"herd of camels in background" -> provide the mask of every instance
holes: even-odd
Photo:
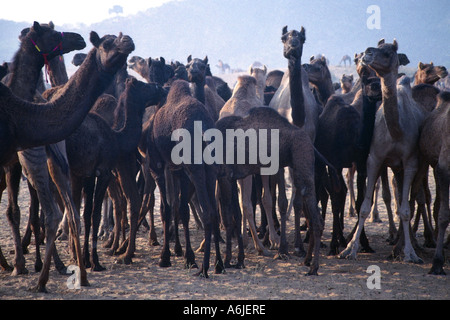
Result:
[[[160,191],[163,243],[159,265],[169,268],[171,234],[175,237],[175,255],[184,256],[186,268],[197,268],[189,232],[190,212],[204,231],[203,258],[198,274],[208,278],[211,244],[215,251],[214,273],[220,273],[229,267],[244,268],[244,248],[249,240],[245,231],[248,223],[252,241],[259,254],[268,254],[268,245],[281,260],[289,256],[286,222],[290,212],[294,210],[294,254],[304,258],[310,275],[317,275],[327,201],[331,200],[332,232],[329,254],[356,260],[358,251],[373,252],[363,226],[371,212],[377,181],[381,176],[382,194],[389,214],[389,233],[394,256],[403,255],[405,261],[419,263],[423,261],[416,253],[419,247],[414,235],[420,221],[424,224],[426,245],[436,247],[430,274],[444,274],[445,231],[449,222],[450,138],[450,87],[434,85],[439,80],[448,77],[445,67],[419,63],[414,80],[399,73],[399,66],[409,64],[408,56],[398,52],[399,44],[382,40],[354,57],[358,78],[344,74],[339,85],[333,84],[326,57],[314,57],[301,64],[306,31],[282,29],[283,54],[288,66],[287,71],[269,70],[264,66],[251,66],[247,75],[240,75],[233,88],[211,72],[208,59],[188,57],[186,64],[130,55],[136,45],[130,37],[124,34],[99,36],[94,30],[90,34],[91,50],[86,54],[76,54],[72,63],[79,67],[71,77],[67,76],[63,55],[87,47],[80,34],[56,31],[53,24],[36,23],[19,34],[20,46],[11,63],[0,66],[0,131],[1,187],[8,195],[7,218],[12,230],[15,257],[11,267],[0,250],[0,266],[14,275],[27,273],[24,256],[34,234],[36,250],[35,271],[41,272],[35,291],[45,292],[51,259],[62,274],[66,269],[58,254],[56,236],[67,236],[72,254],[80,269],[80,285],[88,286],[86,267],[98,272],[104,270],[97,252],[99,234],[108,235],[105,245],[120,262],[130,265],[136,248],[136,232],[141,225],[148,227],[150,244],[158,245],[154,224],[155,190]],[[173,163],[170,152],[176,144],[171,133],[181,128],[194,135],[195,121],[201,121],[203,134],[212,127],[223,133],[231,129],[277,129],[279,133],[279,172],[272,176],[258,175],[264,163],[248,164],[202,164]],[[30,195],[30,209],[27,229],[22,238],[20,233],[19,186],[22,173],[26,176]],[[358,221],[348,238],[342,234],[348,185],[351,208],[358,216]],[[396,213],[401,221],[397,230],[390,205],[391,197],[387,168],[392,170]],[[427,181],[430,166],[436,183],[436,194],[431,196]],[[238,261],[232,265],[232,239],[238,242]],[[220,251],[221,229],[225,232],[226,249],[223,260]],[[300,216],[306,217],[306,240],[301,238]],[[181,247],[178,229],[180,221],[184,229],[185,249]],[[261,227],[256,226],[255,205],[261,208]],[[136,71],[146,81],[140,81],[129,75],[126,68]],[[105,209],[101,210],[109,201],[112,205],[113,222]],[[287,176],[292,186],[292,199],[286,196]],[[39,246],[45,238],[45,255],[42,263]],[[231,68],[220,60],[218,66],[225,73]],[[240,150],[249,156],[248,146],[243,151],[234,143],[235,155]],[[45,91],[44,76],[50,80],[51,88]],[[340,63],[352,63],[350,57],[344,56]],[[355,172],[357,192],[352,191]],[[81,237],[81,220],[84,224],[84,238]],[[342,174],[348,168],[347,182]]]

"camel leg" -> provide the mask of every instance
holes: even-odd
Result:
[[[372,222],[381,223],[382,221],[379,216],[378,205],[377,206],[378,198],[378,194],[380,187],[381,180],[380,177],[377,181],[375,188],[374,194],[374,198],[372,207],[369,221]]]
[[[84,221],[85,231],[83,251],[83,256],[85,268],[92,268],[91,262],[89,245],[92,222],[93,196],[95,185],[95,177],[84,178],[83,187],[83,192],[85,196],[85,200],[83,216]]]
[[[439,162],[435,170],[435,180],[437,185],[439,185],[440,195],[440,204],[438,223],[437,227],[438,231],[437,244],[432,266],[428,274],[440,275],[444,275],[446,274],[443,268],[445,262],[444,253],[443,247],[444,243],[445,232],[448,226],[450,220],[449,195],[449,190],[450,176],[448,170],[447,171],[443,168],[441,166]]]
[[[374,190],[376,182],[377,181],[382,161],[375,159],[373,155],[369,155],[367,162],[367,188],[365,194],[364,199],[361,206],[357,225],[356,230],[353,235],[352,239],[347,246],[339,255],[340,258],[346,258],[355,260],[358,252],[360,239],[364,226],[365,221],[370,214],[371,209]]]
[[[41,227],[39,213],[39,202],[37,194],[35,189],[28,183],[28,187],[30,194],[29,219],[29,221],[26,234],[24,236],[22,242],[23,251],[27,253],[27,246],[30,242],[31,236],[33,232],[35,240],[35,271],[38,272],[42,270],[42,262],[40,252],[41,232]]]
[[[80,239],[79,235],[81,231],[79,210],[76,205],[73,196],[72,187],[70,182],[71,180],[69,171],[65,172],[54,160],[50,155],[52,153],[47,153],[48,159],[47,163],[50,175],[57,188],[65,209],[64,217],[66,218],[70,236],[70,238],[75,250],[75,256],[80,272],[80,286],[89,286],[86,270],[83,263],[81,249]],[[66,153],[65,142],[63,141],[53,146],[58,148],[64,157],[68,165],[68,162]]]
[[[128,206],[130,213],[130,225],[128,246],[127,246],[126,252],[118,259],[126,264],[130,264],[132,261],[132,257],[135,251],[136,245],[137,224],[139,216],[139,212],[141,205],[141,201],[136,181],[135,169],[134,166],[130,165],[135,163],[135,158],[134,154],[131,154],[122,158],[119,162],[118,169],[119,167],[120,184],[127,200]]]
[[[255,248],[258,252],[258,254],[268,256],[269,252],[265,249],[262,243],[258,237],[254,218],[254,214],[251,201],[252,176],[247,176],[247,177],[238,181],[240,189],[240,200],[241,210],[243,214],[244,219],[248,222],[250,229],[251,234],[254,244]],[[245,234],[245,229],[242,233]]]
[[[407,162],[404,162],[403,179],[403,183],[400,190],[401,194],[401,200],[399,214],[403,226],[404,238],[405,242],[404,251],[405,256],[404,261],[408,262],[421,263],[423,262],[416,254],[412,245],[410,234],[410,225],[411,213],[409,199],[410,192],[412,183],[415,175],[418,169],[418,165],[417,160],[413,159]]]
[[[6,168],[5,167],[7,189],[8,197],[8,203],[6,215],[9,223],[12,229],[15,249],[15,256],[13,265],[14,269],[11,275],[27,274],[28,272],[25,266],[25,260],[23,253],[21,242],[20,233],[20,209],[18,205],[18,198],[19,188],[21,176],[21,167],[19,163],[17,163],[10,167]]]
[[[265,211],[266,216],[269,229],[269,237],[271,245],[271,249],[279,248],[280,244],[280,238],[277,233],[275,229],[274,222],[272,215],[272,208],[274,204],[272,201],[271,193],[270,191],[269,176],[261,176],[263,191],[262,196],[262,200]]]
[[[391,205],[391,195],[388,176],[387,169],[388,168],[384,168],[381,172],[382,194],[383,201],[385,204],[387,212],[389,225],[389,238],[386,240],[391,244],[393,244],[397,234],[397,229],[394,220],[394,218]]]
[[[349,194],[349,212],[348,217],[352,217],[356,216],[356,202],[354,187],[354,177],[356,170],[356,164],[353,164],[351,168],[348,168],[346,177],[347,179],[347,183]]]

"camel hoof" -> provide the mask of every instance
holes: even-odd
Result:
[[[169,261],[163,260],[161,259],[159,263],[159,267],[165,268],[167,267],[171,267],[171,262]]]
[[[37,285],[37,286],[30,289],[31,292],[36,293],[48,293],[47,289],[46,288],[44,284],[44,286],[40,285]]]
[[[19,267],[15,266],[11,274],[13,276],[21,275],[26,274],[28,274],[28,270],[24,267]]]
[[[104,271],[107,269],[99,264],[98,264],[94,266],[91,270],[95,272],[99,272]]]

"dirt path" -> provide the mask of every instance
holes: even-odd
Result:
[[[54,299],[112,299],[211,300],[249,299],[268,300],[323,299],[380,299],[384,300],[415,299],[450,299],[450,276],[432,276],[427,274],[430,268],[434,249],[425,249],[419,253],[425,264],[412,264],[399,261],[387,261],[386,257],[390,254],[392,247],[386,243],[388,227],[386,211],[381,199],[378,203],[382,223],[366,223],[366,230],[371,246],[377,252],[373,254],[359,254],[357,261],[340,260],[335,257],[327,257],[327,248],[321,249],[319,276],[305,276],[308,268],[301,265],[302,260],[293,256],[287,261],[275,260],[271,257],[257,256],[251,245],[246,250],[245,270],[228,269],[225,274],[217,275],[210,273],[210,279],[202,279],[194,276],[195,270],[183,270],[183,258],[171,257],[172,267],[163,269],[158,267],[159,258],[161,247],[149,247],[147,233],[141,227],[137,239],[137,248],[133,264],[128,266],[114,263],[115,258],[103,254],[107,249],[99,248],[100,263],[108,270],[101,272],[88,272],[88,279],[91,285],[77,290],[68,288],[67,283],[69,276],[58,274],[52,265],[47,294],[33,293],[28,289],[36,285],[39,274],[34,271],[34,245],[29,246],[30,254],[26,254],[26,265],[30,274],[13,277],[8,272],[0,272],[0,300],[13,299],[41,300]],[[13,244],[9,225],[5,216],[5,199],[0,205],[0,244],[9,264],[13,259]],[[28,194],[26,184],[22,181],[20,203],[22,212],[21,233],[23,235],[28,218]],[[372,274],[367,272],[368,266],[378,266],[381,274],[380,289],[368,289],[368,279]],[[62,258],[66,265],[70,264],[66,241],[57,243]],[[192,244],[197,247],[202,238],[202,232],[196,229],[192,221]],[[330,238],[331,215],[327,215],[323,241],[328,246]],[[349,233],[355,222],[356,218],[346,218],[345,234]],[[159,212],[157,211],[156,221],[158,229],[158,238],[162,239]],[[290,244],[292,244],[293,217],[288,222]],[[423,243],[422,227],[417,234],[419,244]],[[197,254],[197,263],[201,262],[201,254]],[[448,261],[444,268],[450,272]],[[445,253],[449,256],[448,248]]]

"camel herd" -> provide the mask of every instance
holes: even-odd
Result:
[[[448,76],[445,67],[420,62],[414,80],[399,73],[399,66],[409,64],[408,56],[398,52],[399,42],[386,43],[383,39],[354,58],[359,79],[344,75],[338,89],[332,82],[326,58],[312,58],[305,64],[301,64],[306,31],[282,29],[283,56],[288,61],[286,72],[251,66],[248,75],[241,75],[233,88],[210,72],[208,60],[188,56],[186,64],[129,55],[136,49],[133,40],[125,34],[98,36],[93,30],[89,38],[92,48],[88,54],[76,54],[72,63],[79,68],[69,79],[66,73],[63,54],[87,47],[84,39],[76,33],[56,31],[54,25],[36,23],[19,34],[20,46],[11,63],[0,66],[0,149],[2,191],[7,188],[7,218],[12,230],[15,257],[11,267],[0,250],[0,266],[14,275],[27,273],[24,254],[34,234],[36,247],[35,270],[41,272],[35,291],[45,292],[52,258],[61,273],[65,267],[58,254],[57,236],[67,237],[72,254],[80,269],[80,285],[89,286],[86,270],[104,271],[98,251],[99,234],[110,234],[104,246],[123,263],[130,264],[135,253],[137,229],[144,223],[149,227],[150,244],[158,245],[154,222],[155,191],[160,192],[163,242],[159,267],[171,267],[170,243],[175,239],[175,255],[184,255],[186,268],[197,268],[189,231],[191,212],[203,232],[203,259],[197,275],[208,277],[211,247],[215,250],[214,273],[222,273],[227,268],[245,268],[244,246],[248,243],[247,226],[258,254],[269,255],[269,248],[277,250],[277,257],[283,259],[289,256],[286,222],[293,208],[295,225],[293,253],[304,258],[310,275],[317,275],[320,264],[319,253],[327,205],[330,199],[333,224],[329,255],[355,260],[359,251],[373,252],[363,226],[372,209],[379,179],[388,210],[390,239],[394,245],[393,256],[403,255],[405,261],[420,264],[414,232],[422,218],[428,245],[436,247],[430,274],[444,274],[445,231],[449,222],[450,140],[450,92],[433,85],[440,79]],[[20,234],[19,186],[22,173],[26,176],[30,195],[30,213],[25,235]],[[347,187],[352,208],[358,216],[358,221],[347,240],[343,232]],[[230,140],[226,147],[232,156],[221,155],[218,137],[232,132],[242,132],[248,135],[242,141]],[[401,222],[397,231],[390,205],[391,195],[386,168],[392,169],[396,212]],[[203,137],[174,159],[174,150],[188,141],[174,132]],[[268,155],[278,150],[276,174],[267,175]],[[431,195],[427,182],[430,167],[436,183],[436,194]],[[306,217],[307,250],[301,236],[300,216]],[[265,150],[255,161],[234,161],[241,158],[253,160],[254,145]],[[255,204],[261,204],[261,227],[256,227]],[[238,247],[237,263],[232,264],[232,243],[236,239]],[[181,221],[186,242],[183,254],[178,228]],[[221,231],[226,235],[224,260],[220,250]],[[127,67],[140,74],[145,81],[140,81],[128,74]],[[39,246],[45,238],[45,255],[42,262]],[[286,184],[292,184],[292,197],[287,199]],[[41,81],[50,79],[51,88],[46,90]],[[271,134],[250,136],[252,130]],[[355,172],[357,192],[352,191]],[[112,217],[104,208],[112,205]],[[348,171],[347,182],[343,175],[344,168]],[[435,199],[433,210],[430,203],[432,195]],[[84,222],[84,238],[80,233]]]

